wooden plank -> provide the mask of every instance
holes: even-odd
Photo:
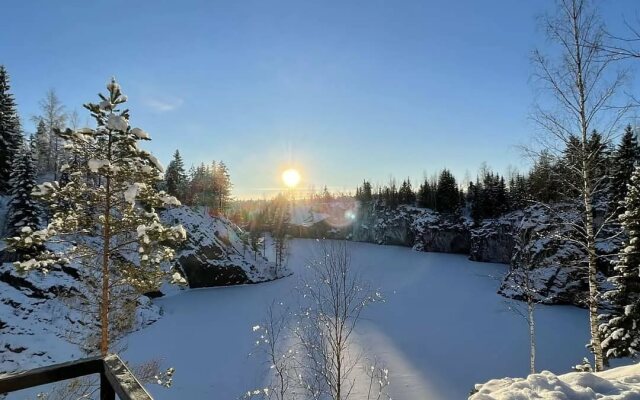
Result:
[[[104,368],[103,360],[99,357],[94,357],[37,368],[32,370],[0,376],[0,393],[6,393],[65,380],[103,372]]]
[[[117,354],[109,354],[104,359],[104,373],[111,386],[120,399],[125,400],[154,400],[151,396],[127,367]]]

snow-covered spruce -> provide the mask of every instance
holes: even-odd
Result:
[[[17,114],[15,102],[13,96],[10,92],[9,76],[4,66],[0,64],[0,195],[7,194],[10,190],[10,180],[11,172],[17,154],[22,143],[19,118]]]
[[[36,230],[26,227],[8,241],[12,250],[23,251],[37,247],[44,249],[34,257],[14,263],[17,270],[24,273],[34,270],[47,271],[57,265],[72,264],[83,271],[82,283],[86,286],[88,295],[83,300],[84,311],[100,321],[99,346],[95,345],[103,355],[108,352],[113,338],[120,333],[121,312],[126,312],[141,294],[157,290],[164,280],[183,281],[181,275],[169,270],[168,265],[175,255],[174,247],[186,238],[185,230],[180,225],[168,226],[162,223],[156,209],[179,203],[175,198],[155,189],[155,185],[162,180],[163,168],[154,156],[138,147],[139,140],[148,140],[149,136],[131,128],[129,122],[130,115],[127,109],[119,110],[126,100],[117,82],[113,80],[107,85],[108,93],[100,96],[100,104],[89,103],[84,106],[95,120],[97,128],[56,130],[56,135],[63,141],[68,160],[62,167],[66,178],[63,182],[44,182],[32,193],[47,205],[52,214],[47,228]]]
[[[619,260],[614,267],[615,273],[610,280],[615,288],[605,293],[605,298],[613,304],[615,310],[611,314],[603,315],[605,322],[599,327],[603,337],[602,343],[606,358],[637,357],[640,351],[640,276],[638,268],[640,264],[640,167],[636,167],[627,188],[627,194],[622,205],[625,211],[619,217],[627,237],[624,243]]]
[[[38,207],[31,194],[36,185],[36,173],[35,164],[31,150],[28,146],[23,146],[16,158],[11,175],[10,188],[11,199],[9,205],[8,217],[6,233],[9,236],[19,235],[22,229],[26,228],[34,230],[38,225]]]

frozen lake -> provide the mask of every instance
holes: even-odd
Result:
[[[359,323],[356,338],[358,345],[378,355],[390,367],[390,393],[393,399],[464,399],[476,383],[503,376],[522,376],[528,374],[528,332],[525,320],[506,309],[503,298],[495,293],[499,282],[490,276],[500,276],[506,272],[507,265],[472,262],[462,255],[415,252],[407,248],[360,243],[349,243],[353,267],[364,271],[373,286],[381,289],[386,299],[385,303],[371,305]],[[150,391],[159,399],[236,399],[251,389],[262,387],[266,367],[259,355],[248,355],[255,350],[255,334],[251,329],[264,318],[266,307],[275,299],[287,302],[317,243],[313,240],[292,240],[289,264],[295,275],[277,281],[257,285],[191,290],[156,300],[164,309],[164,316],[159,322],[130,336],[124,358],[133,362],[158,358],[177,369],[172,389],[151,386]],[[588,339],[587,314],[585,310],[567,306],[539,306],[536,316],[538,345],[537,367],[559,373],[566,372],[588,355],[584,345]]]

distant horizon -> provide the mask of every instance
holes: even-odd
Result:
[[[433,1],[407,1],[399,5],[381,2],[303,4],[294,1],[226,3],[190,2],[183,4],[143,1],[132,3],[120,0],[108,3],[40,2],[38,8],[17,0],[9,0],[2,5],[11,14],[0,43],[25,132],[34,131],[30,118],[38,113],[38,101],[53,87],[68,110],[79,112],[81,124],[89,117],[81,105],[94,97],[114,75],[129,98],[133,124],[149,131],[153,140],[147,147],[167,165],[174,151],[179,148],[187,167],[222,159],[230,169],[234,197],[241,199],[268,197],[285,189],[279,177],[283,169],[293,167],[301,171],[300,188],[321,187],[352,192],[365,179],[382,185],[392,176],[401,181],[409,176],[415,188],[424,176],[447,168],[461,181],[467,173],[473,178],[484,161],[495,171],[506,175],[510,167],[525,172],[529,164],[516,147],[528,143],[536,129],[529,119],[535,95],[531,82],[530,54],[534,47],[547,45],[535,17],[553,10],[553,2],[516,2],[501,0],[487,4],[469,0],[447,5]],[[637,5],[633,0],[599,2],[604,21],[617,32],[623,30],[623,16],[635,14]],[[95,31],[100,25],[117,33],[95,45]],[[29,29],[24,29],[24,21],[30,21]]]

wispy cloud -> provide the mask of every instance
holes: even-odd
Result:
[[[180,98],[165,98],[149,97],[143,102],[146,106],[157,112],[169,112],[174,110],[180,107],[184,102],[184,100]]]

